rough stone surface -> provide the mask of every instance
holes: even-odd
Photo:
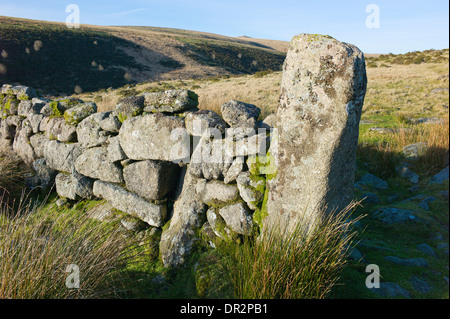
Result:
[[[207,212],[206,214],[208,222],[208,223],[216,236],[227,241],[233,240],[237,238],[237,233],[233,231],[227,226],[225,221],[222,216],[218,214],[217,210],[214,208],[210,207]]]
[[[123,183],[124,181],[122,171],[120,164],[110,162],[108,158],[108,152],[106,147],[96,147],[85,150],[76,160],[75,163],[75,169],[80,173],[84,175],[95,179],[99,179],[106,182],[117,183]]]
[[[147,160],[180,161],[190,156],[190,141],[189,136],[185,130],[184,120],[174,116],[166,116],[160,113],[146,115],[133,117],[124,121],[119,133],[119,139],[121,146],[128,158],[135,160]],[[177,132],[182,134],[179,139]]]
[[[427,143],[425,142],[421,142],[417,143],[408,145],[403,148],[403,153],[407,159],[413,160],[411,159],[416,159],[420,156],[423,155],[427,148]]]
[[[40,123],[40,131],[44,132],[47,138],[53,140],[57,140],[63,142],[75,142],[77,139],[77,127],[66,123],[65,118],[57,117],[45,117]]]
[[[185,123],[187,132],[191,135],[196,136],[201,136],[205,130],[209,129],[213,129],[218,130],[220,134],[224,134],[227,127],[228,126],[217,113],[209,110],[200,110],[200,111],[188,113],[185,118]]]
[[[120,145],[119,138],[116,136],[109,138],[109,142],[107,148],[108,156],[108,160],[113,163],[125,160],[127,157],[122,148]]]
[[[111,112],[108,117],[105,118],[99,122],[100,128],[105,131],[114,133],[118,133],[122,125],[122,124],[117,117],[117,116],[116,112]]]
[[[45,159],[44,158],[40,158],[33,162],[32,166],[35,172],[36,173],[34,177],[35,177],[37,182],[32,188],[35,187],[40,186],[44,191],[50,189],[53,185],[55,182],[55,178],[58,173],[59,172],[53,169],[48,166]]]
[[[396,166],[396,171],[399,176],[406,179],[410,181],[411,183],[416,184],[419,182],[419,175],[418,175],[405,166],[398,166],[397,168]]]
[[[116,114],[118,114],[119,118],[123,120],[127,118],[136,116],[142,114],[144,107],[144,97],[142,96],[132,96],[130,97],[126,97],[120,100],[116,106],[115,111]]]
[[[239,202],[234,204],[223,207],[218,210],[219,215],[225,220],[227,226],[233,231],[239,234],[246,235],[250,235],[252,231],[253,223],[252,217],[248,210],[242,202]]]
[[[195,186],[197,182],[196,178],[190,174],[186,174],[186,168],[181,176],[180,181],[181,191],[174,204],[173,215],[170,221],[170,226],[162,232],[160,244],[160,257],[165,267],[175,267],[183,264],[193,248],[195,244],[199,239],[196,234],[204,222],[206,218],[205,214],[208,207],[199,201],[195,190]]]
[[[379,220],[384,223],[389,224],[394,224],[399,223],[419,221],[419,220],[416,216],[414,211],[409,210],[390,207],[387,207],[376,210],[372,215],[372,218]]]
[[[71,125],[76,125],[89,116],[97,112],[97,106],[95,103],[91,102],[86,102],[75,107],[68,109],[64,112],[64,118],[67,123]]]
[[[236,185],[230,184],[224,184],[223,182],[216,180],[208,181],[204,179],[200,179],[196,184],[195,189],[197,194],[200,201],[209,206],[221,206],[229,204],[237,201],[239,197],[239,193]]]
[[[250,209],[255,210],[257,209],[259,204],[262,200],[264,195],[265,185],[265,181],[263,178],[259,179],[254,178],[251,177],[250,172],[243,172],[238,176],[237,181],[237,186],[241,197],[247,204]]]
[[[102,112],[93,114],[87,117],[78,124],[77,129],[77,133],[78,141],[82,147],[86,148],[100,146],[104,144],[107,140],[109,134],[105,131],[103,131],[99,123],[110,116],[111,112]]]
[[[94,180],[80,174],[73,170],[72,174],[59,173],[56,177],[55,182],[56,186],[56,190],[59,196],[67,198],[73,200],[78,200],[82,198],[91,199],[93,198],[93,186]]]
[[[27,165],[31,165],[37,158],[36,154],[33,148],[29,139],[32,133],[32,130],[30,126],[24,126],[17,129],[13,144],[13,149],[16,153]]]
[[[226,173],[224,177],[224,182],[227,184],[232,182],[236,180],[236,179],[243,170],[245,161],[244,157],[240,156],[237,156],[233,161],[231,165]]]
[[[82,152],[81,146],[77,143],[70,144],[66,144],[61,142],[52,140],[45,143],[44,148],[43,154],[48,166],[59,171],[68,173],[71,172],[73,167],[74,167],[75,161]]]
[[[104,199],[110,203],[115,208],[121,211],[126,212],[142,220],[152,226],[161,227],[166,219],[167,213],[167,209],[166,205],[157,205],[147,201],[135,194],[127,191],[120,186],[98,180],[94,182],[93,191],[94,195]]]
[[[231,126],[235,126],[242,123],[252,123],[254,127],[261,111],[257,106],[239,101],[232,100],[225,103],[221,106],[221,111],[223,119],[227,123]]]
[[[191,158],[189,172],[199,178],[204,178],[210,180],[215,179],[219,179],[226,174],[233,161],[233,156],[228,155],[228,153],[225,149],[226,145],[222,139],[216,139],[212,140],[207,136],[203,136],[193,151]]]
[[[367,83],[363,53],[353,45],[342,43],[328,36],[301,34],[292,40],[283,68],[280,103],[277,111],[278,147],[279,153],[277,175],[269,182],[268,209],[268,224],[277,221],[288,224],[302,214],[308,216],[312,224],[316,219],[319,209],[326,204],[329,209],[342,209],[352,200],[356,165],[356,152],[359,130],[359,124]]]
[[[447,166],[437,174],[432,177],[429,183],[432,184],[442,184],[446,181],[449,181],[449,166]]]
[[[179,166],[170,162],[156,161],[149,160],[145,161],[141,161],[130,164],[124,168],[123,173],[127,189],[150,201],[159,200],[163,199],[175,187],[178,180]]]
[[[145,98],[144,102],[145,106],[144,111],[149,113],[160,112],[165,112],[169,113],[180,112],[192,109],[198,106],[198,96],[194,92],[187,90],[168,90],[164,92],[146,93],[141,94]]]

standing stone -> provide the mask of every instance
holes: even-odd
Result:
[[[353,199],[353,188],[356,165],[356,152],[358,137],[358,129],[367,83],[363,53],[353,45],[340,42],[328,36],[301,34],[292,40],[283,68],[280,103],[277,111],[278,143],[278,171],[276,177],[269,181],[268,218],[267,224],[273,225],[278,221],[286,225],[304,215],[313,224],[320,216],[319,210],[327,204],[328,210],[344,208]]]

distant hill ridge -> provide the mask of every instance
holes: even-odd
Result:
[[[160,80],[201,78],[229,74],[250,74],[260,71],[281,69],[289,42],[230,37],[195,31],[154,27],[114,26],[110,27],[83,25],[78,29],[69,29],[62,23],[40,21],[0,16],[0,85],[4,83],[13,83],[37,87],[51,94],[69,94],[82,91],[95,91],[111,87],[116,88],[131,83]]]

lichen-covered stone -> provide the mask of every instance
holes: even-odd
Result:
[[[123,188],[117,185],[98,180],[94,182],[93,191],[94,195],[107,201],[115,208],[121,211],[125,212],[142,220],[151,226],[160,227],[163,225],[167,215],[167,207],[165,204],[161,205],[154,204],[147,201],[135,194],[127,191]]]
[[[35,89],[25,86],[21,85],[17,85],[17,86],[12,87],[13,94],[16,95],[17,99],[20,100],[30,100],[33,98],[38,97],[38,95]]]
[[[144,101],[145,105],[144,112],[152,113],[159,112],[165,112],[170,113],[181,112],[198,107],[198,96],[194,92],[187,90],[168,90],[164,92],[143,93]]]
[[[178,180],[179,166],[170,162],[146,160],[147,161],[139,161],[126,166],[123,171],[124,179],[126,184],[126,188],[144,198],[151,201],[164,199],[169,192],[175,187]]]
[[[61,173],[57,175],[55,180],[56,188],[58,195],[72,200],[78,200],[82,198],[89,199],[94,198],[93,189],[94,180],[88,177],[82,175],[77,172],[73,169],[71,174]]]
[[[200,201],[204,203],[209,206],[219,207],[236,202],[239,198],[239,193],[236,185],[230,184],[224,184],[223,182],[216,180],[208,181],[204,179],[199,179],[195,187],[196,192]]]
[[[95,147],[86,150],[76,159],[75,164],[75,169],[80,173],[84,175],[95,179],[99,179],[106,182],[117,183],[124,183],[121,165],[119,164],[108,161],[108,152],[106,147]]]
[[[44,157],[44,152],[45,144],[49,142],[50,140],[43,134],[35,134],[30,137],[30,142],[37,156],[40,158]]]
[[[7,114],[10,115],[17,115],[18,111],[19,101],[14,95],[6,95],[3,99],[1,106],[2,111]]]
[[[76,126],[71,125],[67,124],[63,118],[57,117],[46,117],[41,120],[39,127],[39,130],[45,133],[46,137],[51,140],[57,140],[63,142],[75,142],[77,139],[77,130]]]
[[[114,133],[118,133],[122,125],[122,122],[120,122],[117,116],[117,112],[111,112],[108,117],[107,117],[99,122],[101,129],[105,131]]]
[[[173,116],[166,116],[160,113],[155,114],[151,114],[133,117],[124,121],[119,133],[119,139],[121,146],[128,158],[135,160],[155,160],[172,161],[176,162],[190,157],[190,142],[189,135],[186,133],[183,119]],[[178,133],[182,134],[179,137]]]
[[[360,117],[366,90],[367,80],[363,53],[355,46],[340,42],[328,36],[314,36],[302,34],[292,40],[283,68],[280,103],[277,112],[278,144],[278,171],[275,178],[269,181],[268,216],[265,224],[273,224],[279,222],[292,225],[300,216],[305,215],[312,224],[319,218],[320,210],[326,204],[329,210],[344,208],[353,198],[354,176],[356,168],[356,151],[358,139]]]
[[[108,160],[113,163],[115,162],[119,162],[124,160],[128,158],[127,157],[122,148],[120,145],[119,138],[116,136],[112,137],[110,137],[108,141],[109,141],[107,148],[108,156]]]
[[[82,152],[82,149],[78,143],[67,144],[54,140],[50,140],[44,144],[44,150],[43,154],[48,166],[61,172],[65,172],[70,173],[74,167],[75,161]]]
[[[144,107],[144,97],[142,96],[132,96],[130,97],[126,97],[120,100],[116,106],[115,111],[115,112],[118,116],[118,119],[122,122],[126,119],[132,117],[142,114]]]
[[[104,144],[108,139],[109,133],[102,130],[100,122],[110,116],[110,112],[99,112],[101,113],[96,113],[89,116],[80,122],[77,126],[77,135],[78,141],[82,147],[86,148],[100,146]]]
[[[239,202],[234,204],[222,207],[218,210],[219,215],[225,220],[227,226],[233,231],[239,234],[248,236],[252,233],[253,223],[252,216],[248,210],[242,202]]]
[[[253,176],[248,172],[242,172],[237,178],[237,185],[239,192],[240,196],[247,204],[249,208],[253,210],[257,210],[263,198],[265,189],[265,179],[261,177],[253,175]]]
[[[233,161],[233,156],[228,153],[225,148],[227,145],[222,139],[218,138],[212,139],[208,136],[202,136],[200,139],[192,154],[190,164],[189,172],[193,175],[199,178],[204,178],[208,180],[219,179],[226,174]]]
[[[76,125],[89,116],[97,112],[97,106],[95,103],[91,102],[85,102],[87,103],[80,104],[64,111],[64,118],[67,124],[74,125]]]
[[[27,165],[31,165],[37,158],[36,154],[31,144],[29,139],[32,134],[32,128],[28,125],[24,125],[17,129],[13,144],[13,149],[16,153]]]
[[[221,106],[221,111],[223,119],[227,123],[231,126],[235,126],[244,123],[251,123],[254,127],[261,112],[261,111],[257,106],[239,101],[232,100],[225,103]]]
[[[195,136],[202,136],[205,130],[209,130],[214,129],[221,133],[219,134],[224,134],[227,127],[228,126],[217,113],[209,110],[202,110],[195,112],[191,112],[186,115],[185,120],[186,129],[189,134]]]

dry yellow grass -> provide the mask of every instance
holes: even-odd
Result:
[[[448,64],[393,65],[388,68],[367,68],[368,80],[368,87],[363,112],[363,118],[375,120],[384,115],[394,115],[410,117],[431,116],[448,117],[448,91],[431,92],[437,88],[448,88]],[[154,88],[168,86],[176,88],[183,88],[195,91],[199,96],[200,109],[210,109],[220,113],[220,106],[225,102],[234,99],[254,104],[261,108],[263,117],[276,112],[280,92],[281,72],[274,72],[262,77],[257,77],[253,75],[241,76],[209,80],[208,79],[194,80],[154,82],[139,84],[134,87],[136,91],[140,92]],[[113,110],[117,102],[122,97],[117,93],[124,88],[111,91],[77,95],[81,98],[92,101],[97,97],[97,103],[100,111]]]

